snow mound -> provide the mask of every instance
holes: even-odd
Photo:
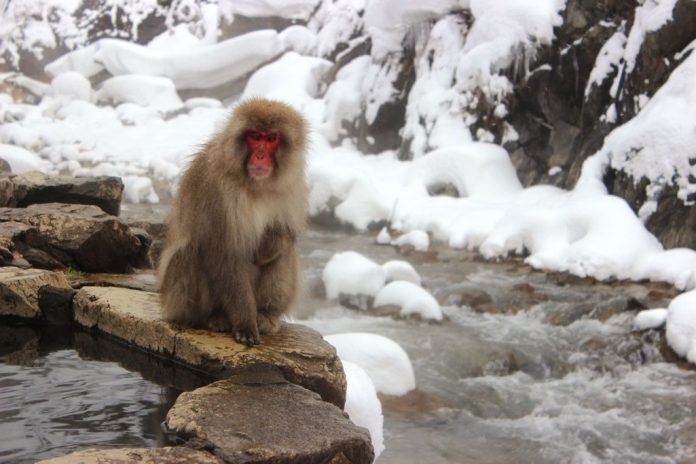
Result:
[[[389,305],[399,306],[401,308],[400,315],[405,317],[412,315],[417,315],[424,319],[441,321],[443,317],[439,304],[431,294],[419,286],[413,283],[404,281],[395,281],[388,284],[375,296],[374,307]]]
[[[381,266],[360,254],[353,251],[347,251],[334,255],[324,268],[322,275],[326,290],[327,298],[332,299],[337,299],[340,293],[375,296],[384,286],[386,277],[385,272]]]
[[[182,107],[183,103],[176,92],[176,88],[171,80],[167,78],[144,75],[124,75],[110,78],[103,82],[97,93],[98,101],[111,101],[116,103],[129,102],[135,103],[144,107],[149,107],[164,112],[175,111]]]
[[[679,356],[684,357],[690,362],[696,364],[696,290],[681,294],[673,299],[668,308],[669,312],[666,323],[666,338],[669,345]]]
[[[82,75],[73,71],[58,74],[51,82],[51,88],[50,93],[54,96],[62,95],[90,102],[92,90],[90,82]]]
[[[386,282],[399,281],[404,281],[412,283],[419,286],[421,285],[421,277],[411,264],[402,260],[392,260],[383,264],[382,267],[385,273],[386,278]]]
[[[376,460],[384,449],[383,430],[383,419],[381,403],[378,397],[374,384],[366,372],[358,365],[352,362],[343,360],[342,362],[347,382],[346,400],[344,409],[353,423],[368,430],[370,434]]]
[[[159,203],[159,198],[155,191],[151,180],[149,177],[139,176],[124,176],[122,179],[124,186],[123,196],[125,201],[132,203],[150,203],[152,204]]]
[[[667,319],[669,311],[668,309],[660,308],[652,309],[640,311],[634,318],[633,326],[634,330],[641,331],[652,329],[656,329],[664,325]]]
[[[408,245],[413,246],[415,250],[420,251],[427,251],[430,245],[430,241],[429,237],[427,233],[421,230],[413,230],[401,235],[392,241],[391,244],[397,246],[403,246]]]
[[[270,17],[274,16],[291,19],[300,20],[306,20],[315,9],[319,0],[235,0],[229,3],[230,11],[234,14],[250,17]]]
[[[11,168],[12,173],[18,174],[30,171],[38,171],[46,173],[50,170],[50,164],[38,157],[37,155],[30,151],[20,147],[2,143],[4,144],[0,144],[0,158],[8,162]]]
[[[334,346],[341,360],[355,363],[367,372],[377,391],[384,394],[400,396],[405,394],[414,389],[416,385],[412,363],[408,355],[399,344],[388,338],[377,334],[355,332],[330,335],[324,337],[327,342]]]

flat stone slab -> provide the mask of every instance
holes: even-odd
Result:
[[[223,464],[222,460],[207,452],[194,450],[183,447],[167,447],[150,449],[140,448],[102,449],[90,449],[69,454],[65,456],[46,460],[38,461],[37,464],[124,464],[131,463],[148,464]]]
[[[58,202],[62,203],[92,205],[99,207],[105,212],[115,216],[119,214],[121,199],[124,186],[120,178],[107,176],[97,177],[50,176],[37,171],[18,174],[9,174],[0,175],[0,206],[11,207],[25,207],[33,204]]]
[[[42,287],[49,286],[67,289],[72,289],[64,273],[35,269],[23,269],[9,266],[0,268],[0,316],[13,316],[32,319],[38,319],[44,316],[39,304],[39,292]]]
[[[256,366],[277,366],[287,380],[317,393],[325,400],[343,409],[345,401],[346,381],[342,366],[334,348],[323,340],[319,333],[303,325],[284,323],[277,333],[263,337],[260,345],[250,347],[237,343],[230,334],[184,328],[163,321],[161,317],[159,297],[157,293],[122,288],[104,287],[82,287],[74,297],[74,319],[83,326],[98,329],[144,349],[162,354],[220,377],[226,377],[241,370]]]
[[[168,429],[184,440],[188,446],[209,450],[225,461],[237,464],[301,464],[314,463],[369,464],[373,462],[374,455],[368,431],[353,424],[344,412],[335,406],[324,401],[317,394],[286,381],[279,372],[269,369],[264,373],[255,372],[237,375],[190,392],[182,393],[168,414],[165,423]]]

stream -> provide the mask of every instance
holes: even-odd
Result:
[[[295,318],[325,334],[362,331],[384,335],[401,344],[414,364],[417,390],[400,399],[383,397],[385,449],[378,461],[382,464],[439,463],[590,463],[594,462],[631,463],[693,462],[696,457],[696,371],[671,357],[660,332],[632,333],[632,318],[640,308],[665,307],[676,292],[666,285],[622,282],[600,283],[563,274],[533,271],[518,258],[489,263],[472,252],[435,246],[425,253],[376,244],[372,235],[313,228],[300,243],[306,285]],[[180,391],[193,389],[210,381],[189,370],[126,347],[107,338],[79,332],[63,334],[54,330],[0,325],[0,462],[28,462],[92,446],[161,446],[168,443],[159,426]],[[447,320],[438,324],[410,319],[398,319],[343,307],[322,297],[321,272],[335,252],[354,250],[381,264],[394,258],[409,261],[423,277],[423,284],[441,303]]]
[[[671,357],[659,332],[631,333],[632,320],[638,309],[666,306],[675,293],[666,285],[619,282],[607,284],[566,275],[534,271],[515,258],[499,262],[486,262],[472,252],[439,248],[427,253],[399,252],[393,247],[376,245],[373,237],[314,229],[301,247],[310,290],[306,291],[298,318],[325,334],[359,331],[381,334],[398,342],[412,358],[419,393],[407,407],[383,399],[386,448],[379,463],[507,463],[514,462],[557,463],[628,462],[632,463],[691,462],[696,458],[696,371],[666,360]],[[318,296],[316,289],[324,265],[336,251],[356,250],[380,264],[395,258],[409,261],[423,277],[423,285],[440,301],[448,320],[441,324],[381,317],[343,308]],[[493,302],[476,305],[482,289]],[[460,303],[467,298],[478,310]]]

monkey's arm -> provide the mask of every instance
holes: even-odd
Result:
[[[286,226],[275,225],[266,229],[254,257],[254,264],[261,266],[265,265],[277,259],[293,245],[295,241],[295,234]]]

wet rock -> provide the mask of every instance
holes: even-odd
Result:
[[[59,325],[70,325],[73,321],[73,317],[72,302],[75,291],[71,288],[56,287],[51,285],[46,285],[39,288],[38,295],[38,304],[47,322]]]
[[[224,461],[205,451],[199,451],[184,447],[168,447],[164,448],[154,448],[150,449],[140,448],[96,449],[89,449],[72,453],[61,457],[39,461],[37,464],[125,464],[129,463],[148,464],[224,464]]]
[[[414,389],[403,395],[397,396],[380,394],[379,397],[382,404],[383,412],[388,415],[410,418],[416,418],[423,415],[431,413],[439,409],[451,406],[443,399],[418,389]]]
[[[11,207],[25,207],[33,204],[48,203],[58,203],[93,205],[99,207],[106,213],[117,216],[119,213],[123,187],[121,179],[117,177],[87,177],[51,176],[35,171],[20,174],[0,176],[0,206]]]
[[[149,236],[125,225],[117,218],[107,214],[95,206],[51,203],[27,206],[26,208],[0,208],[0,238],[5,237],[4,241],[9,244],[27,261],[37,254],[25,254],[26,250],[39,250],[55,259],[55,262],[34,261],[32,264],[45,266],[59,264],[63,266],[75,266],[83,270],[93,272],[125,272],[144,263],[149,245]]]
[[[350,309],[361,310],[367,310],[373,307],[374,300],[374,296],[363,294],[353,294],[339,293],[338,297],[338,301],[341,305],[346,307]]]
[[[55,272],[35,269],[22,269],[15,267],[1,267],[0,274],[0,316],[12,316],[30,319],[42,319],[43,315],[39,302],[39,292],[42,287],[49,286],[70,290],[71,288],[64,274]]]
[[[524,295],[525,299],[530,300],[536,303],[548,300],[548,296],[541,292],[533,286],[527,283],[520,283],[513,285],[512,290],[521,294]]]
[[[226,462],[283,464],[302,463],[372,463],[374,456],[369,433],[351,422],[342,410],[322,400],[317,394],[286,381],[281,373],[274,369],[264,369],[239,374],[194,391],[181,394],[167,415],[165,426],[191,447],[210,450]]]
[[[102,287],[84,287],[78,291],[74,299],[75,320],[85,327],[98,329],[143,349],[155,352],[203,370],[218,377],[226,377],[241,369],[256,365],[273,365],[279,368],[287,380],[320,394],[324,400],[343,408],[345,400],[346,381],[342,366],[333,347],[324,341],[319,333],[302,325],[284,323],[278,333],[264,336],[260,345],[251,348],[237,343],[230,334],[184,328],[162,321],[158,294],[154,293],[120,288]]]
[[[502,313],[500,309],[493,301],[490,295],[485,291],[478,289],[473,289],[462,292],[458,299],[456,297],[451,301],[460,306],[467,306],[477,312],[484,313],[497,314]]]
[[[67,278],[73,288],[78,289],[84,287],[116,287],[153,292],[157,291],[157,284],[156,277],[152,271],[136,272],[128,274],[122,274],[100,273],[68,275]]]

